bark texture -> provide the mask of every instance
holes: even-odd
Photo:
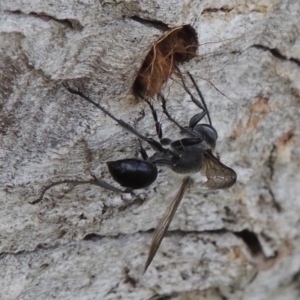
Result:
[[[276,299],[295,300],[300,298],[300,144],[299,139],[300,117],[300,4],[298,0],[223,1],[184,1],[144,0],[114,1],[72,0],[42,1],[0,0],[0,139],[0,254],[0,299],[171,299],[181,300],[208,299]],[[163,168],[156,182],[149,188],[124,196],[89,185],[59,185],[47,191],[42,201],[34,205],[29,203],[38,198],[43,188],[52,182],[67,179],[89,180],[91,170],[98,176],[113,184],[104,162],[124,158],[137,157],[139,148],[137,139],[91,105],[66,91],[62,84],[66,80],[100,102],[116,116],[130,123],[146,135],[156,137],[151,111],[145,102],[133,98],[131,88],[139,68],[151,46],[163,33],[159,28],[162,23],[170,27],[189,24],[196,30],[200,45],[197,57],[182,66],[183,71],[190,71],[195,77],[206,99],[214,125],[219,135],[217,150],[222,161],[237,172],[238,180],[232,188],[222,191],[209,191],[202,187],[202,176],[194,176],[194,184],[190,187],[152,264],[146,273],[142,274],[153,230],[180,184],[178,176]],[[164,89],[171,115],[184,126],[198,111],[176,78],[169,80]],[[162,114],[159,102],[154,102],[166,137],[179,138],[178,131]]]

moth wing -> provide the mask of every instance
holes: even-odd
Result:
[[[154,232],[151,243],[147,259],[144,270],[145,273],[147,269],[151,263],[162,241],[165,234],[168,229],[171,222],[179,205],[188,186],[190,181],[190,177],[188,176],[186,177],[185,177],[180,188],[177,193],[175,197],[171,202],[165,212],[163,216],[159,222]]]
[[[203,152],[204,160],[204,171],[207,178],[207,182],[205,184],[208,188],[213,189],[225,189],[231,187],[236,181],[237,176],[235,171],[232,169],[223,164],[218,158],[214,156],[210,150],[206,150],[208,151]]]

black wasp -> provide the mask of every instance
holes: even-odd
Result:
[[[32,203],[38,203],[49,188],[62,183],[88,184],[94,184],[106,189],[116,192],[123,193],[129,193],[136,189],[140,189],[150,186],[156,179],[158,174],[157,165],[165,166],[171,168],[174,172],[182,174],[188,174],[200,172],[204,173],[207,178],[205,186],[211,189],[223,189],[231,187],[236,182],[236,175],[235,171],[225,165],[216,157],[212,153],[215,147],[218,136],[217,132],[212,125],[211,118],[204,99],[194,79],[190,73],[187,73],[195,88],[201,101],[198,100],[190,91],[187,86],[179,69],[177,68],[180,77],[184,88],[194,103],[201,111],[190,119],[189,125],[184,127],[171,117],[166,108],[166,100],[161,93],[157,95],[161,100],[164,114],[180,129],[181,134],[185,135],[185,138],[173,141],[166,138],[162,138],[162,130],[153,106],[150,101],[142,97],[147,102],[151,109],[156,126],[156,130],[160,141],[145,136],[139,132],[132,126],[120,119],[118,119],[102,106],[78,90],[73,88],[66,84],[64,86],[70,93],[75,94],[86,100],[94,105],[107,115],[118,123],[122,127],[143,141],[147,142],[155,152],[152,156],[148,156],[140,141],[140,152],[143,159],[131,158],[107,162],[108,169],[113,179],[126,189],[123,190],[97,178],[92,174],[94,180],[86,181],[82,181],[66,180],[53,183],[45,188],[39,198]],[[171,202],[157,226],[154,233],[144,271],[146,271],[154,257],[171,222],[187,188],[191,181],[190,176],[186,176],[183,180],[181,185],[175,197]],[[198,124],[206,116],[210,124]]]

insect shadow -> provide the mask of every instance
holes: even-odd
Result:
[[[125,159],[106,162],[112,178],[125,189],[122,189],[117,187],[97,178],[92,174],[93,180],[83,181],[66,180],[53,183],[44,188],[39,198],[31,203],[35,204],[41,201],[46,191],[56,185],[64,183],[83,184],[93,184],[111,191],[121,193],[130,193],[136,189],[141,189],[150,186],[156,179],[158,174],[157,165],[164,166],[171,168],[174,172],[182,174],[190,174],[200,172],[207,176],[207,181],[203,184],[210,189],[223,189],[231,187],[236,181],[236,172],[222,163],[218,158],[213,155],[212,150],[214,150],[218,136],[217,132],[213,126],[207,106],[201,92],[196,83],[192,75],[188,72],[187,74],[199,96],[200,100],[195,97],[188,88],[182,75],[178,67],[176,67],[178,74],[181,79],[183,87],[190,97],[192,101],[201,111],[191,118],[188,126],[181,126],[169,113],[166,106],[166,100],[162,93],[157,94],[161,101],[163,112],[171,122],[175,124],[179,129],[181,134],[187,137],[174,141],[162,137],[162,129],[157,117],[156,111],[150,101],[144,98],[150,107],[155,122],[157,135],[160,141],[145,136],[129,124],[117,118],[107,110],[99,103],[95,101],[78,90],[71,87],[67,84],[64,84],[65,88],[71,93],[79,96],[94,105],[104,113],[114,120],[123,128],[139,138],[140,144],[140,152],[142,159],[134,158]],[[175,197],[171,201],[156,228],[153,235],[146,263],[145,262],[144,272],[146,271],[153,259],[184,195],[191,182],[191,176],[185,176]],[[142,145],[141,140],[147,142],[156,153],[149,157]],[[204,123],[199,123],[206,116],[208,120],[208,124]]]

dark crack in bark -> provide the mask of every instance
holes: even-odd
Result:
[[[252,45],[253,48],[259,49],[264,51],[268,51],[275,57],[281,60],[286,61],[290,61],[296,63],[299,67],[300,65],[300,60],[296,58],[290,57],[292,58],[289,58],[285,56],[281,53],[279,49],[275,48],[269,48],[266,46],[258,44]]]
[[[24,13],[24,12],[20,10],[10,11],[6,10],[5,12],[13,14],[21,15],[25,15],[34,16],[43,20],[43,21],[47,21],[52,20],[61,24],[74,30],[76,30],[80,31],[83,29],[83,25],[77,20],[73,19],[58,19],[53,16],[48,14],[45,12],[35,13],[37,12]]]
[[[161,21],[157,20],[148,19],[142,18],[136,15],[129,17],[131,19],[145,26],[146,26],[150,27],[155,28],[162,31],[166,31],[170,29],[167,24]]]
[[[219,8],[209,8],[205,9],[201,12],[201,16],[202,15],[214,13],[222,12],[227,13],[233,10],[235,8],[233,7],[229,7],[228,5],[224,5],[226,6],[223,6]]]
[[[276,159],[276,152],[277,150],[275,145],[274,144],[270,152],[269,157],[266,164],[269,170],[269,174],[267,179],[266,177],[266,185],[265,187],[269,193],[271,197],[273,206],[278,213],[282,212],[282,208],[280,204],[277,200],[273,192],[272,187],[272,183],[274,175],[275,170],[274,166]]]

